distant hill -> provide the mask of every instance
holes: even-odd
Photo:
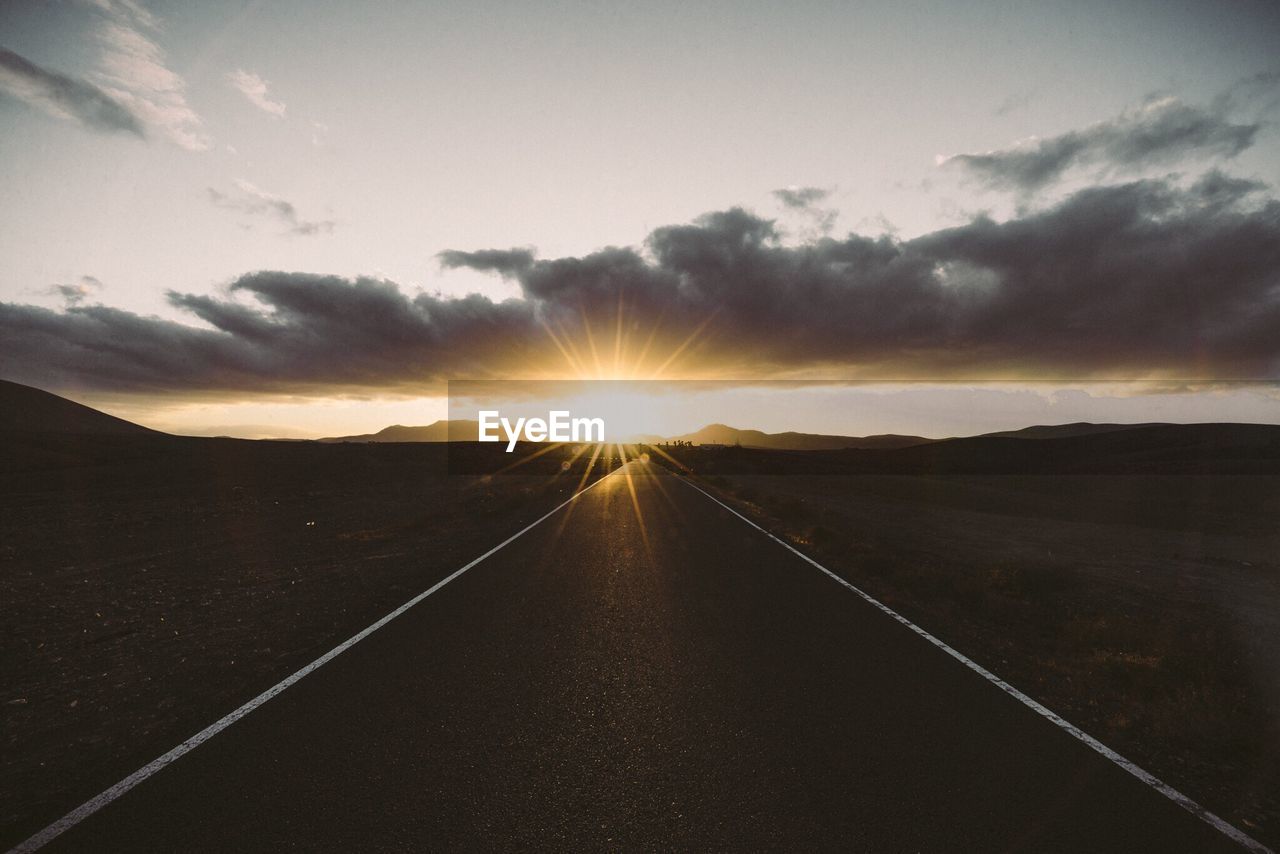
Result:
[[[964,438],[1041,440],[1069,438],[1176,425],[1161,423],[1127,424],[1077,422],[1059,425],[1037,425],[1015,430],[992,432],[976,436],[939,440],[914,435],[884,434],[861,437],[797,432],[767,433],[759,430],[737,428],[719,423],[710,424],[692,433],[668,437],[647,434],[630,436],[617,441],[654,444],[672,441],[683,441],[694,445],[713,444],[775,450],[890,450],[925,445]],[[393,425],[374,433],[323,438],[315,441],[331,443],[476,441],[478,433],[478,422],[471,420],[439,420],[430,425],[416,426]]]
[[[418,442],[475,441],[478,436],[478,422],[473,420],[439,420],[429,425],[417,426],[393,425],[371,434],[323,438],[316,441],[327,443],[356,443],[379,442],[393,443]]]
[[[688,462],[701,474],[745,473],[986,475],[1016,474],[1280,474],[1280,425],[1225,423],[1158,424],[1038,439],[991,435],[941,440],[903,448],[823,450],[804,453],[783,449],[744,449],[737,452],[690,455]]]
[[[970,437],[937,440],[901,435],[854,437],[788,432],[773,434],[715,424],[670,440],[731,446],[729,452],[695,452],[690,459],[700,473],[753,472],[887,474],[1280,474],[1280,425],[1224,423],[1178,424],[1073,424],[1037,426]],[[203,454],[214,448],[229,453],[258,444],[241,440],[180,437],[155,431],[32,387],[0,379],[0,471],[23,471],[155,459],[155,454]],[[477,440],[478,421],[440,421],[424,426],[394,425],[376,433],[317,440],[326,443],[434,443]],[[281,448],[314,446],[308,442],[270,443]]]
[[[1154,427],[1171,426],[1167,423],[1157,422],[1130,424],[1076,422],[1060,425],[1036,425],[1017,430],[993,432],[981,435],[989,438],[994,437],[1036,439],[1048,439],[1065,438],[1128,430]]]
[[[771,434],[756,430],[745,430],[713,423],[693,433],[671,437],[645,434],[628,437],[617,441],[654,444],[666,441],[685,441],[694,444],[719,444],[782,450],[889,449],[907,447],[935,441],[917,436],[887,435],[855,437],[788,432]],[[440,421],[422,426],[393,425],[375,433],[323,438],[316,441],[330,443],[477,441],[479,422],[472,420]]]
[[[1262,473],[1276,473],[1280,466],[1280,426],[1231,423],[1119,425],[1120,429],[1087,431],[1030,441],[1004,436],[983,436],[946,440],[928,446],[903,450],[891,464],[921,471],[965,473],[1034,472],[1075,473]]]
[[[693,433],[672,437],[667,441],[685,441],[696,445],[707,444],[739,445],[745,447],[781,450],[895,449],[930,443],[935,440],[917,436],[889,434],[860,437],[803,433],[791,431],[771,434],[752,429],[740,429],[721,424],[711,424]]]
[[[21,384],[0,380],[0,432],[76,435],[119,436],[165,435],[159,432],[107,414],[51,393]]]

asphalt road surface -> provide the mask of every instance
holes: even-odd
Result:
[[[696,849],[907,851],[1239,851],[1230,840],[835,582],[676,477],[637,462],[591,490],[395,620],[54,840],[46,850],[181,851],[313,850]]]

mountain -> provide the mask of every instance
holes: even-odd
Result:
[[[478,422],[473,420],[439,420],[429,425],[419,426],[391,425],[375,433],[336,437],[323,438],[316,441],[326,443],[365,443],[370,442],[389,443],[465,441],[476,441],[478,436]]]
[[[672,437],[668,441],[685,441],[696,445],[707,444],[739,445],[746,447],[780,450],[896,449],[924,444],[934,441],[923,437],[889,434],[861,437],[802,433],[791,431],[771,434],[752,429],[740,429],[721,424],[710,424],[693,433]]]
[[[164,434],[107,414],[51,393],[21,384],[0,380],[0,432],[9,433],[110,436],[156,436]]]

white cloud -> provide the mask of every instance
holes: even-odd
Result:
[[[42,67],[11,51],[0,48],[0,91],[56,118],[76,122],[88,128],[103,132],[126,132],[145,139],[146,135],[141,118],[127,106],[100,88],[85,80]]]
[[[268,82],[258,75],[241,69],[237,70],[227,75],[228,79],[233,87],[240,92],[254,105],[265,112],[277,117],[283,117],[286,111],[286,106],[283,102],[272,100],[268,94]]]
[[[336,223],[332,220],[306,220],[301,217],[292,203],[280,197],[261,189],[247,180],[235,179],[235,192],[225,193],[211,187],[206,191],[210,200],[216,206],[245,214],[275,219],[287,227],[287,234],[306,236],[332,233]]]
[[[191,151],[206,151],[212,146],[201,118],[187,102],[185,79],[168,67],[164,52],[149,33],[159,32],[160,24],[156,17],[134,0],[90,0],[104,18],[95,35],[103,51],[97,76],[106,92],[176,145]]]

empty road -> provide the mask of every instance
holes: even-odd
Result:
[[[1240,851],[1236,844],[687,484],[654,466],[637,463],[611,476],[399,617],[50,842],[46,851],[157,851],[515,849],[741,849],[895,851]]]

